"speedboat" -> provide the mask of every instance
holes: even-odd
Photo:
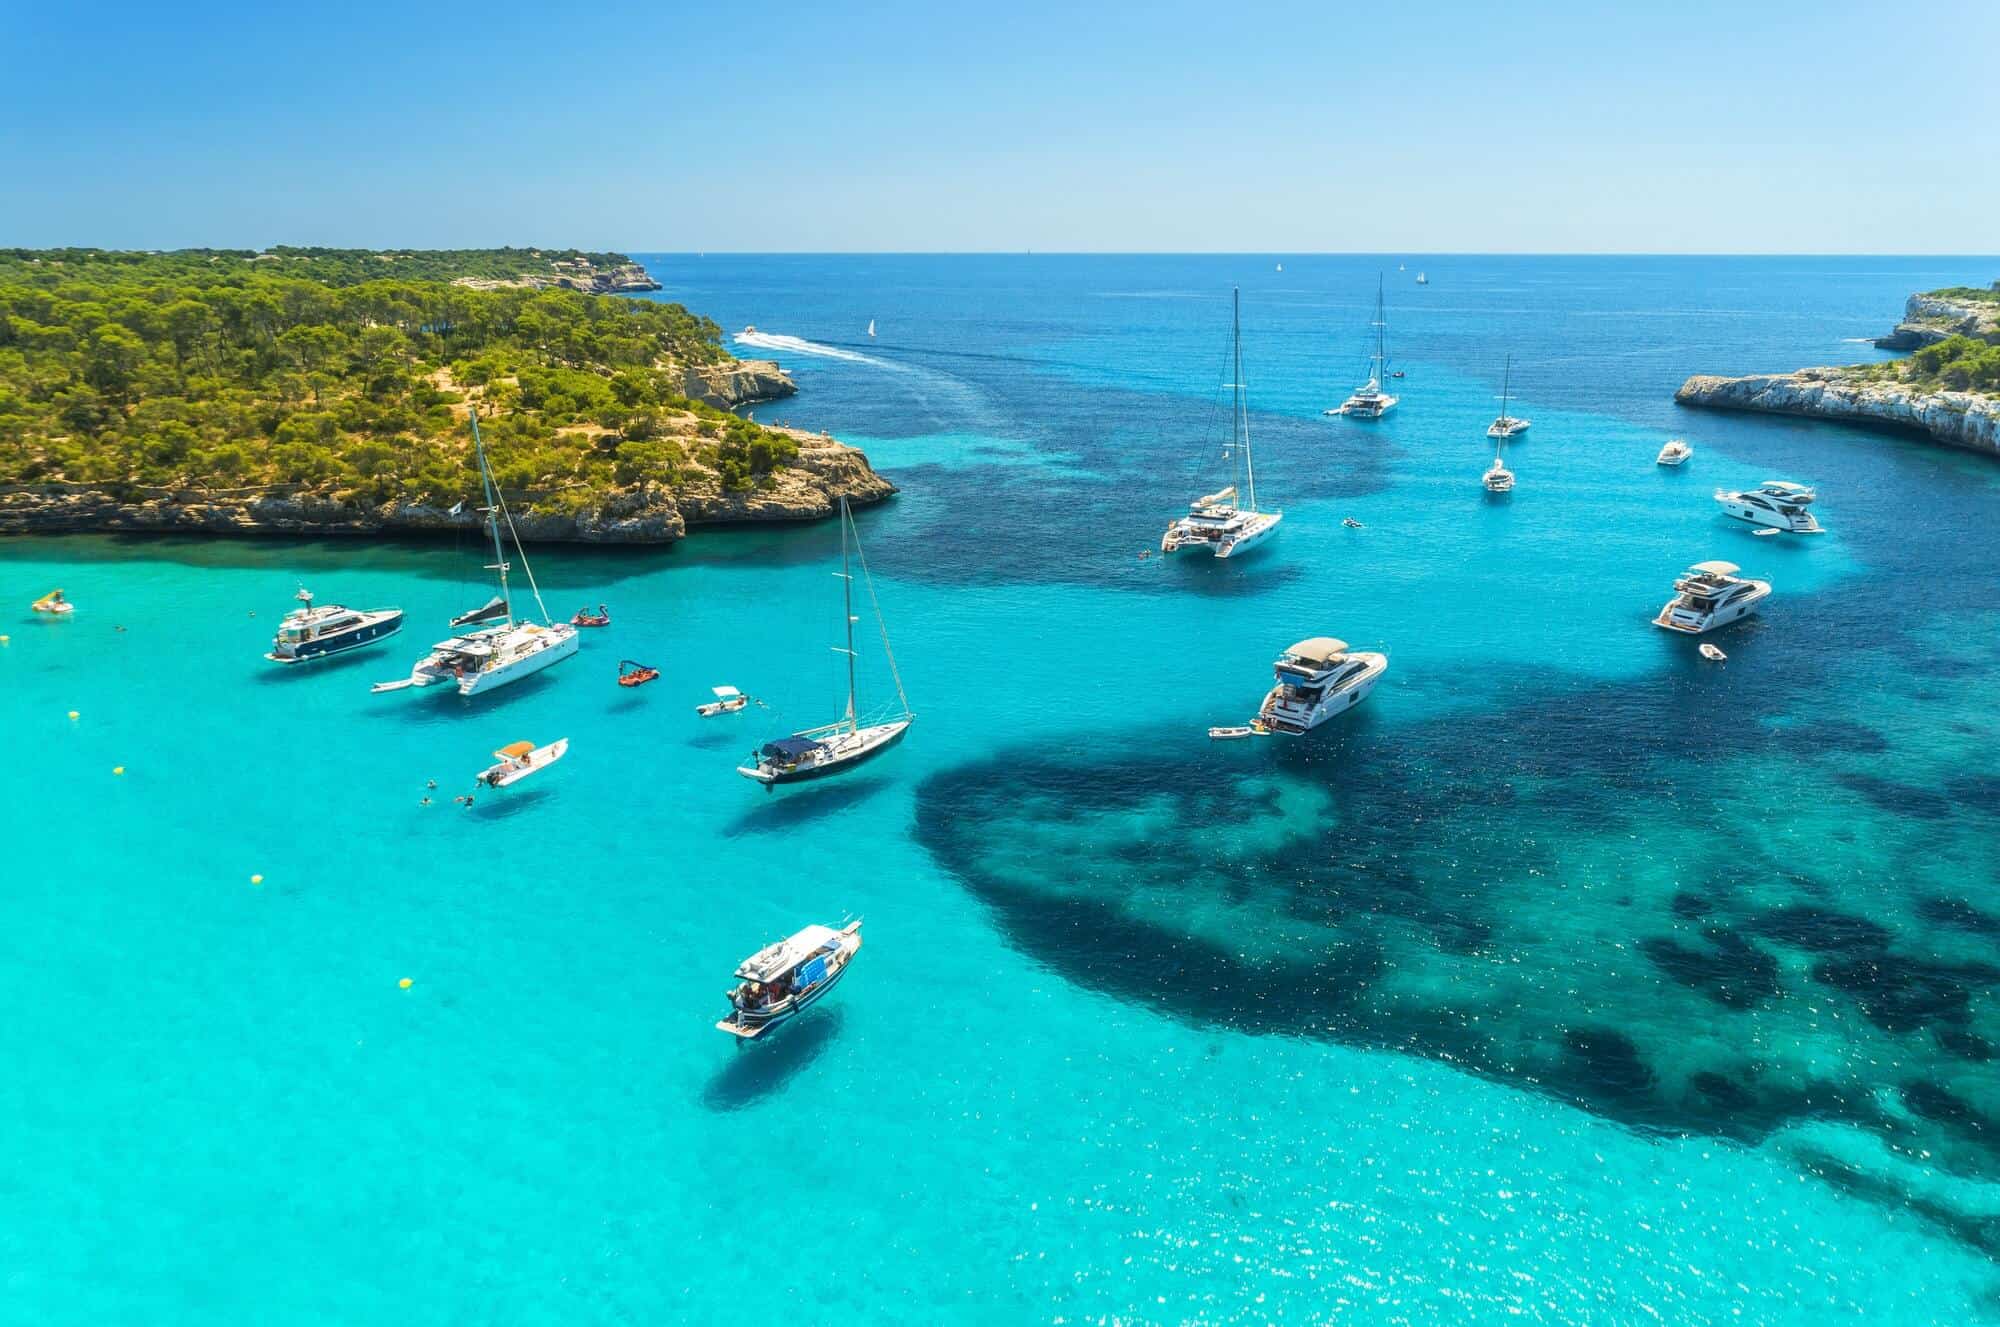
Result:
[[[569,744],[567,738],[539,747],[528,741],[514,742],[493,752],[497,763],[480,772],[476,777],[478,782],[496,789],[510,785],[553,764],[565,755]]]
[[[285,614],[266,659],[279,664],[305,663],[364,646],[396,635],[401,629],[404,615],[401,609],[353,610],[337,604],[314,607],[312,592],[301,586],[294,597],[304,606]]]
[[[835,648],[847,658],[847,696],[842,719],[764,743],[737,773],[762,784],[768,793],[778,784],[800,782],[839,773],[883,752],[901,740],[914,720],[888,641],[886,626],[875,598],[846,497],[841,496],[842,571],[838,574],[844,585],[845,648]],[[852,583],[850,549],[860,566],[876,615],[897,700],[896,710],[865,724],[858,719]],[[735,688],[716,688],[718,711],[726,694]]]
[[[716,700],[712,702],[699,705],[695,708],[700,717],[711,717],[741,711],[748,705],[750,698],[746,696],[735,687],[726,685],[710,688]]]
[[[1676,438],[1668,441],[1661,449],[1656,457],[1656,464],[1661,466],[1676,467],[1687,461],[1693,455],[1693,448],[1683,440]]]
[[[1233,293],[1233,384],[1232,435],[1223,456],[1236,459],[1248,496],[1248,504],[1239,506],[1238,485],[1233,482],[1219,491],[1194,499],[1187,514],[1172,522],[1163,535],[1160,548],[1163,555],[1190,548],[1207,548],[1216,558],[1228,558],[1247,551],[1272,534],[1282,518],[1282,512],[1262,512],[1257,509],[1255,478],[1243,384],[1240,325],[1240,291]]]
[[[1300,735],[1363,701],[1386,671],[1387,657],[1383,653],[1351,652],[1344,641],[1323,637],[1304,640],[1288,648],[1274,664],[1276,683],[1264,698],[1254,727],[1257,731],[1287,735]]]
[[[1807,486],[1789,482],[1766,480],[1753,490],[1741,492],[1715,491],[1714,498],[1728,516],[1766,528],[1787,532],[1811,534],[1824,533],[1823,528],[1808,508],[1816,499],[1815,491]]]
[[[1493,494],[1502,494],[1511,492],[1515,484],[1515,474],[1505,466],[1497,454],[1492,464],[1484,473],[1482,483],[1487,492]]]
[[[1695,564],[1674,584],[1675,595],[1653,620],[1656,626],[1686,634],[1700,634],[1734,622],[1750,614],[1773,590],[1769,581],[1740,578],[1738,565],[1724,561],[1708,561]]]
[[[1341,415],[1353,418],[1378,419],[1397,404],[1398,398],[1383,391],[1381,385],[1385,376],[1385,333],[1386,325],[1381,277],[1378,273],[1378,304],[1373,325],[1376,332],[1374,353],[1371,357],[1371,370],[1366,384],[1355,391],[1341,406],[1323,412],[1329,415]]]
[[[860,919],[839,929],[813,924],[743,960],[736,971],[739,984],[727,993],[731,1011],[715,1027],[746,1041],[755,1038],[803,1011],[828,993],[844,974],[862,944]]]

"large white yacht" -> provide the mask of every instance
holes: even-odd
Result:
[[[1162,537],[1161,552],[1168,555],[1187,548],[1207,548],[1216,558],[1228,558],[1247,551],[1272,534],[1282,518],[1282,512],[1262,512],[1257,509],[1255,478],[1243,384],[1240,325],[1240,291],[1233,292],[1233,330],[1234,398],[1231,441],[1224,455],[1237,461],[1248,503],[1239,506],[1239,488],[1235,483],[1193,500],[1188,514],[1172,522]]]
[[[1808,508],[1817,496],[1812,488],[1795,483],[1767,480],[1753,490],[1738,492],[1717,490],[1713,497],[1728,516],[1768,528],[1797,533],[1823,533],[1823,528]]]
[[[476,628],[433,645],[431,652],[414,666],[408,678],[374,685],[373,692],[384,692],[451,682],[463,697],[497,689],[574,655],[580,642],[577,627],[550,619],[505,505],[494,486],[478,429],[475,410],[471,417],[474,447],[486,499],[485,516],[496,562],[486,568],[497,573],[500,592],[485,605],[451,620],[452,627],[472,626]],[[508,584],[510,566],[503,551],[500,527],[505,521],[543,621],[539,623],[512,618]],[[498,623],[490,628],[475,625],[489,621]]]
[[[1385,334],[1386,326],[1382,280],[1378,273],[1378,303],[1373,327],[1376,333],[1374,353],[1371,357],[1371,369],[1367,383],[1353,392],[1341,406],[1325,411],[1326,415],[1343,415],[1351,418],[1378,419],[1397,404],[1398,398],[1383,391],[1382,385],[1385,380]]]
[[[1298,736],[1363,701],[1386,670],[1386,654],[1350,651],[1345,642],[1325,636],[1301,641],[1288,648],[1275,663],[1276,685],[1266,694],[1254,728],[1265,732]]]
[[[1686,634],[1700,634],[1743,618],[1755,610],[1756,605],[1771,594],[1770,582],[1737,577],[1740,567],[1725,561],[1707,561],[1695,564],[1674,584],[1675,596],[1661,610],[1654,622],[1656,626]]]

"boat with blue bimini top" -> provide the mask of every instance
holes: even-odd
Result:
[[[914,718],[903,687],[845,496],[839,500],[842,529],[842,569],[838,574],[844,586],[845,647],[833,647],[847,658],[847,698],[844,716],[833,723],[801,731],[763,744],[753,754],[749,764],[737,767],[738,774],[763,784],[767,792],[779,784],[805,781],[839,773],[886,750],[901,740]],[[858,564],[875,614],[897,703],[890,712],[876,714],[865,724],[858,717],[853,613],[851,559]],[[732,698],[717,688],[719,712],[721,702]]]
[[[740,983],[727,993],[731,1012],[715,1026],[742,1040],[754,1039],[817,1002],[836,985],[863,944],[858,919],[838,929],[822,925],[811,925],[745,959],[735,973]]]
[[[314,661],[390,638],[401,630],[404,615],[401,609],[352,610],[337,604],[315,606],[313,593],[301,585],[294,597],[304,606],[285,614],[266,658],[272,662],[289,665]]]

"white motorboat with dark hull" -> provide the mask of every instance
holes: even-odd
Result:
[[[767,792],[779,784],[802,782],[840,773],[878,755],[901,740],[915,717],[907,701],[861,550],[847,501],[840,498],[843,594],[846,647],[835,647],[847,657],[847,697],[845,713],[840,720],[765,743],[753,753],[750,764],[736,768],[739,774],[763,784]],[[850,551],[858,563],[875,613],[897,701],[896,710],[863,723],[857,718],[856,653],[854,645]]]
[[[497,574],[499,591],[487,604],[452,619],[450,626],[474,628],[433,646],[430,653],[414,666],[408,679],[376,684],[371,690],[383,692],[448,683],[465,697],[496,690],[577,654],[580,636],[577,627],[550,619],[502,495],[495,488],[474,412],[470,416],[474,448],[486,501],[484,512],[496,562],[486,567]],[[501,524],[505,523],[543,621],[515,620],[511,614],[508,576],[511,566],[503,551]]]
[[[1194,499],[1188,514],[1174,521],[1163,534],[1160,548],[1163,555],[1187,549],[1205,549],[1222,560],[1244,553],[1272,535],[1282,518],[1282,512],[1261,512],[1257,508],[1254,468],[1243,382],[1240,324],[1240,290],[1232,292],[1233,384],[1232,435],[1224,455],[1235,462],[1240,472],[1239,479],[1248,498],[1247,505],[1239,505],[1239,483],[1233,482],[1219,491]]]
[[[735,972],[740,984],[729,991],[730,1013],[715,1026],[745,1041],[757,1038],[820,1000],[838,983],[863,943],[858,919],[839,929],[818,925],[809,926],[747,958]]]
[[[1691,446],[1682,439],[1670,439],[1661,449],[1656,458],[1656,464],[1663,467],[1677,467],[1685,463],[1694,454]]]
[[[1654,619],[1654,625],[1683,634],[1701,634],[1747,617],[1773,591],[1770,582],[1737,577],[1738,565],[1723,561],[1710,561],[1694,564],[1674,585],[1675,595]]]
[[[1753,490],[1738,492],[1717,490],[1713,497],[1727,515],[1765,528],[1786,532],[1809,534],[1824,533],[1823,528],[1808,508],[1816,499],[1816,492],[1808,486],[1782,481],[1766,480]]]
[[[1511,384],[1511,353],[1507,358],[1503,379],[1503,390],[1501,398],[1501,413],[1487,428],[1487,437],[1503,441],[1526,431],[1530,425],[1529,419],[1511,416],[1508,412]]]
[[[1381,387],[1386,379],[1385,333],[1386,327],[1382,279],[1378,273],[1378,302],[1375,319],[1371,325],[1376,331],[1375,349],[1371,359],[1371,369],[1367,382],[1353,393],[1341,406],[1326,410],[1325,414],[1364,419],[1378,419],[1397,404],[1398,398],[1385,392]]]
[[[1345,641],[1322,637],[1302,641],[1287,649],[1274,664],[1276,684],[1266,695],[1254,726],[1257,731],[1283,735],[1299,735],[1354,707],[1367,697],[1387,669],[1386,654],[1350,651]]]
[[[337,604],[314,606],[312,594],[302,586],[294,597],[305,606],[291,611],[282,619],[267,660],[287,665],[311,662],[391,638],[401,630],[404,615],[401,609],[353,610]]]

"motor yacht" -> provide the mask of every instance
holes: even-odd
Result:
[[[1661,449],[1656,457],[1656,465],[1668,467],[1676,467],[1686,462],[1694,454],[1691,446],[1681,439],[1671,439]]]
[[[1282,519],[1282,512],[1263,512],[1257,509],[1255,477],[1243,383],[1240,324],[1240,291],[1233,293],[1233,384],[1232,435],[1223,455],[1236,461],[1248,496],[1247,504],[1239,505],[1239,489],[1234,481],[1219,491],[1194,499],[1187,514],[1174,521],[1165,531],[1160,546],[1163,555],[1191,548],[1209,550],[1216,558],[1229,558],[1247,551],[1271,535]]]
[[[311,662],[389,638],[401,630],[404,615],[401,609],[353,610],[337,604],[315,606],[313,594],[302,585],[294,596],[303,606],[284,615],[266,659],[285,665]]]
[[[745,959],[735,972],[740,983],[727,993],[731,1011],[715,1027],[744,1040],[754,1039],[818,1001],[838,983],[863,943],[858,919],[839,929],[813,924]]]
[[[1716,490],[1714,498],[1728,516],[1763,527],[1788,532],[1810,534],[1824,533],[1823,528],[1808,508],[1817,499],[1813,488],[1794,483],[1766,480],[1753,490],[1738,492]]]
[[[1265,696],[1254,727],[1259,731],[1287,735],[1300,735],[1363,701],[1387,669],[1387,656],[1381,653],[1351,652],[1344,641],[1320,636],[1302,641],[1288,648],[1274,664],[1276,683]]]
[[[1740,578],[1738,565],[1724,561],[1708,561],[1695,564],[1674,584],[1675,595],[1653,620],[1656,626],[1686,634],[1700,634],[1734,622],[1750,614],[1773,590],[1769,581]]]

